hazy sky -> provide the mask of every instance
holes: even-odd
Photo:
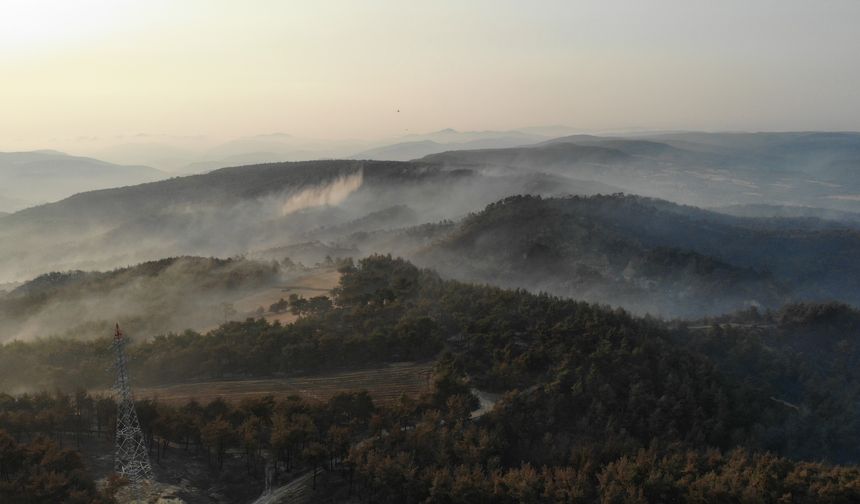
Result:
[[[94,0],[0,0],[0,150],[49,146],[78,137],[110,138],[139,133],[228,137],[277,131],[317,138],[371,138],[452,127],[458,129],[506,129],[532,125],[561,124],[588,129],[632,128],[781,130],[814,129],[860,130],[860,0],[630,1],[434,1]]]

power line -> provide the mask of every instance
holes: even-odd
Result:
[[[114,461],[114,470],[116,474],[128,480],[135,500],[137,500],[142,486],[153,481],[153,474],[138,417],[135,408],[133,397],[130,386],[125,349],[127,340],[117,323],[113,344],[115,355],[116,380],[114,388],[117,394],[117,416]]]

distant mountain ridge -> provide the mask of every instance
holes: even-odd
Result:
[[[403,136],[373,140],[358,140],[354,139],[332,140],[305,138],[285,133],[271,133],[241,137],[210,145],[205,139],[197,137],[173,137],[142,135],[128,138],[131,142],[106,147],[94,153],[95,157],[128,164],[144,164],[158,167],[178,175],[198,174],[221,168],[264,163],[337,159],[407,160],[444,150],[515,146],[531,144],[552,138],[554,133],[570,131],[570,128],[560,127],[497,131],[458,131],[450,128],[427,133],[411,133]]]
[[[45,271],[71,269],[102,269],[174,255],[207,255],[230,256],[250,250],[278,246],[306,231],[355,219],[354,211],[359,215],[408,202],[427,201],[420,209],[424,212],[449,212],[456,211],[450,205],[437,209],[435,203],[445,197],[452,198],[454,188],[474,183],[475,174],[467,170],[449,170],[427,164],[341,160],[267,164],[217,170],[208,174],[174,178],[140,185],[80,193],[58,202],[29,208],[3,218],[0,224],[0,273],[20,278],[33,277]]]
[[[776,134],[738,140],[683,135],[688,144],[697,139],[696,150],[684,149],[676,137],[669,140],[573,135],[526,147],[453,151],[431,155],[417,161],[327,160],[263,164],[219,169],[206,174],[78,194],[56,203],[26,209],[0,219],[0,281],[19,281],[53,270],[113,268],[172,255],[206,255],[230,257],[254,251],[299,251],[304,261],[312,264],[328,254],[393,252],[460,278],[559,293],[663,314],[698,315],[754,306],[773,306],[785,300],[840,300],[857,304],[860,294],[850,281],[860,275],[851,258],[858,250],[858,224],[850,219],[850,200],[812,215],[786,210],[768,214],[747,205],[806,206],[852,189],[852,178],[841,171],[839,188],[808,181],[808,168],[774,164],[748,165],[763,150],[815,145],[816,153],[836,141],[831,158],[848,159],[855,138],[851,135]],[[493,204],[515,195],[540,195],[542,203]],[[570,198],[566,196],[627,193],[633,188],[648,197]],[[747,213],[707,211],[699,208],[709,203],[718,208],[748,208]],[[516,218],[500,208],[518,208],[533,220]],[[463,241],[453,238],[468,231],[477,238]],[[668,195],[654,200],[653,193]]]
[[[374,232],[368,225],[402,226],[460,217],[497,199],[524,192],[546,195],[613,193],[619,189],[599,183],[540,173],[512,174],[485,174],[478,171],[419,162],[395,162],[338,160],[267,164],[221,169],[202,175],[180,177],[142,185],[82,193],[53,204],[34,207],[3,218],[0,222],[0,277],[8,281],[31,278],[47,271],[74,269],[106,269],[173,255],[211,255],[224,257],[319,240],[332,239],[355,226]]]
[[[620,187],[625,191],[698,206],[722,206],[766,203],[780,205],[807,206],[837,209],[845,211],[860,210],[860,133],[797,132],[793,133],[679,133],[616,137],[602,137],[591,135],[575,135],[558,138],[525,147],[446,152],[425,156],[421,161],[455,166],[523,172],[534,170],[593,180]]]
[[[165,178],[167,174],[146,166],[128,166],[111,164],[97,159],[69,155],[58,151],[43,150],[26,152],[8,152],[0,153],[0,211],[14,211],[34,204],[55,201],[80,192],[119,186],[133,185]]]
[[[515,147],[534,144],[547,138],[541,135],[516,131],[484,131],[460,132],[449,128],[435,132],[420,135],[414,134],[403,137],[402,141],[377,147],[360,152],[350,157],[354,159],[393,160],[405,161],[412,160],[440,152],[481,149]]]

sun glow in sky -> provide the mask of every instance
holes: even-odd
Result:
[[[4,58],[24,58],[36,56],[39,51],[67,50],[91,40],[97,40],[101,37],[118,33],[123,26],[127,26],[130,20],[132,2],[125,0],[85,0],[81,1],[33,0],[4,0],[0,5],[0,45]]]
[[[524,2],[500,0],[409,2],[390,0],[353,1],[197,0],[1,0],[0,5],[0,150],[59,147],[73,139],[109,138],[140,133],[229,137],[277,131],[318,138],[370,138],[451,127],[459,129],[505,129],[544,124],[564,124],[589,129],[860,129],[860,1],[844,0],[822,2],[783,0],[692,2],[685,0],[571,1]]]

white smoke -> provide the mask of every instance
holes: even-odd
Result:
[[[363,171],[361,170],[353,174],[341,176],[328,184],[305,189],[289,197],[286,202],[282,205],[281,212],[283,216],[285,216],[304,209],[316,207],[337,205],[341,203],[352,193],[361,187],[363,183]]]

